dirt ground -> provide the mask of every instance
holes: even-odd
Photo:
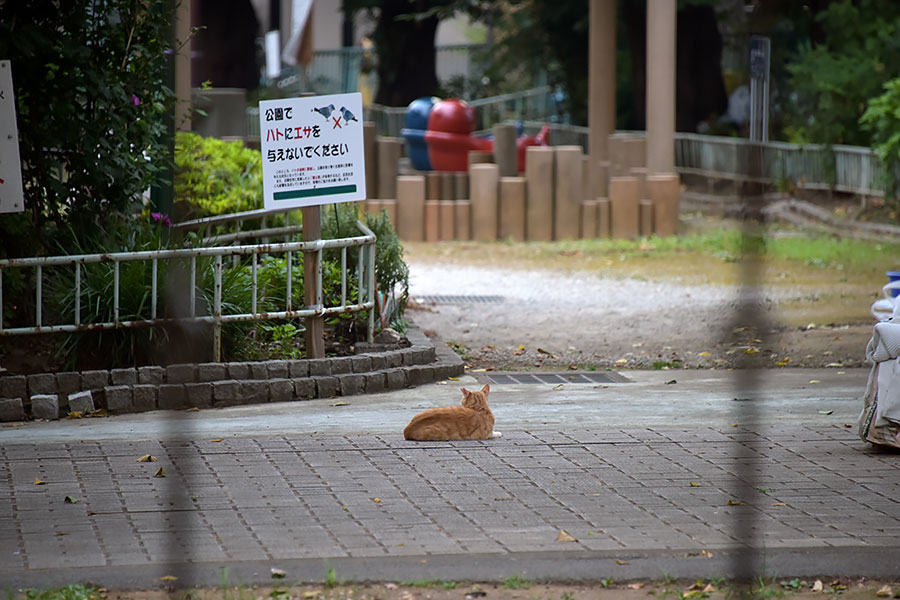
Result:
[[[407,314],[412,322],[444,339],[474,368],[517,370],[550,369],[795,367],[865,367],[865,348],[875,322],[869,311],[885,282],[883,273],[849,273],[784,262],[762,264],[752,277],[757,285],[747,286],[746,266],[695,253],[673,265],[672,258],[596,256],[552,245],[449,242],[438,244],[406,244],[406,256],[411,272],[411,309]]]
[[[196,600],[441,600],[497,599],[504,600],[644,600],[648,598],[696,599],[777,598],[803,599],[821,598],[826,594],[838,594],[849,600],[900,597],[900,585],[881,581],[840,579],[808,580],[793,579],[788,581],[775,580],[758,582],[749,588],[741,588],[721,582],[695,582],[685,581],[625,583],[606,581],[590,584],[511,582],[478,584],[434,581],[411,584],[379,583],[326,587],[320,586],[292,586],[189,590],[184,597]],[[118,600],[170,600],[172,590],[109,593],[107,598]],[[820,591],[813,590],[820,585]]]

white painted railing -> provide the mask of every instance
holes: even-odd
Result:
[[[221,328],[223,323],[269,320],[281,320],[368,311],[368,340],[372,340],[375,306],[375,234],[362,222],[356,221],[360,236],[339,239],[168,249],[147,251],[22,258],[0,260],[0,337],[31,334],[75,332],[160,326],[175,322],[210,323],[214,328],[214,355],[217,361],[221,354]],[[91,317],[91,307],[82,305],[82,272],[87,264],[112,264],[112,296],[113,316],[111,320],[99,320]],[[34,285],[34,321],[32,325],[8,327],[4,324],[4,313],[15,314],[15,309],[4,302],[4,273],[14,270],[33,270],[33,277],[25,279]],[[140,282],[150,288],[149,307],[137,315],[122,316],[120,309],[121,282],[120,273],[122,265],[133,262],[150,262],[149,281]],[[257,271],[260,255],[282,254],[285,259],[285,297],[283,309],[263,311],[259,309],[260,292]],[[181,292],[187,296],[187,314],[179,317],[164,316],[160,308],[160,264],[177,262],[188,265],[188,282]],[[52,311],[58,322],[48,322],[49,316],[45,310],[45,270],[52,268],[73,269],[73,310],[68,317]],[[298,252],[317,256],[318,269],[315,278],[315,304],[300,307],[293,306],[292,281],[293,256]],[[223,302],[223,273],[225,269],[249,264],[251,272],[251,303],[249,311],[227,312],[228,303]],[[339,249],[341,254],[341,284],[340,303],[324,306],[322,252],[329,249]],[[272,213],[263,210],[181,223],[176,228],[197,229],[264,217]],[[298,226],[221,235],[201,241],[219,244],[239,242],[246,237],[281,236],[299,232]],[[208,290],[202,290],[198,284],[198,261],[202,258],[212,258],[213,279],[212,302],[208,302]],[[357,298],[348,297],[348,251],[355,248],[358,252],[357,269]]]

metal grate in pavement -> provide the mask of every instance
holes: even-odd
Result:
[[[604,373],[588,372],[586,373],[529,373],[489,374],[488,379],[491,384],[501,385],[508,384],[547,384],[551,385],[566,384],[626,383],[631,381],[623,376],[616,373]]]
[[[412,297],[415,301],[421,304],[471,304],[476,303],[480,304],[491,303],[501,303],[506,299],[502,296],[496,295],[423,295]]]

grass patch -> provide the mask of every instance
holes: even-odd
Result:
[[[105,596],[99,588],[77,584],[72,584],[63,587],[46,590],[39,590],[31,589],[25,590],[25,600],[102,600]]]
[[[530,587],[531,583],[517,575],[508,578],[502,582],[504,589],[526,589]]]

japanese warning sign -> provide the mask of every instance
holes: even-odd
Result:
[[[19,212],[24,212],[23,191],[15,105],[10,61],[3,59],[0,63],[0,213]]]
[[[260,102],[260,136],[263,171],[265,209],[291,208],[331,203],[361,200],[366,198],[363,143],[362,102],[360,93],[343,94],[274,100]]]

